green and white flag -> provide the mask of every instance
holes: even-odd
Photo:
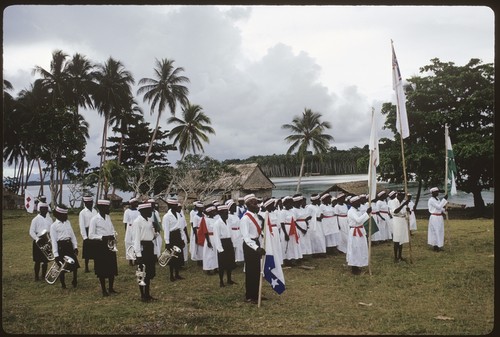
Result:
[[[448,177],[447,186],[447,194],[448,192],[452,195],[456,195],[457,193],[456,184],[455,180],[457,175],[457,168],[455,162],[454,155],[450,138],[448,132],[448,128],[446,125],[446,146],[447,154],[446,152],[447,160]]]

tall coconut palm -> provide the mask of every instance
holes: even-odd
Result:
[[[65,66],[65,71],[67,79],[67,85],[70,90],[65,94],[69,104],[72,106],[75,114],[78,114],[79,107],[86,108],[93,108],[92,93],[97,89],[94,79],[94,72],[93,74],[94,65],[84,56],[78,53],[77,52]]]
[[[300,185],[303,172],[306,152],[310,146],[312,147],[315,153],[320,155],[328,151],[329,147],[329,142],[333,140],[333,136],[323,133],[326,129],[330,129],[332,125],[328,122],[321,122],[322,114],[314,112],[310,109],[305,108],[301,116],[295,116],[292,121],[292,124],[286,124],[282,125],[282,129],[289,130],[292,134],[286,137],[285,140],[288,143],[292,143],[287,152],[288,155],[297,150],[297,155],[301,160],[301,164],[296,193],[298,193],[300,189]]]
[[[189,79],[180,73],[185,70],[181,67],[174,68],[174,60],[163,59],[161,61],[156,59],[156,66],[154,70],[155,78],[142,78],[139,82],[140,87],[137,92],[137,95],[144,94],[143,101],[150,103],[152,115],[157,108],[157,117],[156,126],[151,138],[150,144],[146,156],[139,180],[139,186],[142,181],[156,135],[161,117],[167,107],[174,116],[178,102],[184,106],[189,102],[187,96],[190,90],[182,83],[189,83]]]
[[[192,151],[195,155],[197,151],[204,152],[203,142],[209,143],[209,139],[207,134],[215,134],[214,129],[210,126],[211,122],[210,118],[204,113],[201,106],[194,104],[196,105],[187,104],[182,111],[182,119],[174,116],[170,117],[167,121],[168,124],[178,125],[172,129],[169,134],[169,139],[174,139],[172,144],[178,145],[182,161],[187,151],[188,152]]]
[[[67,86],[68,86],[66,67],[67,59],[68,55],[61,50],[55,50],[52,54],[52,59],[50,65],[50,70],[47,70],[39,66],[35,66],[32,73],[41,75],[41,84],[48,89],[52,99],[52,104],[56,107],[63,107],[66,101],[65,95],[68,94]]]
[[[127,71],[121,62],[110,57],[105,63],[97,66],[97,70],[94,74],[97,84],[97,89],[93,94],[93,100],[99,114],[104,116],[103,132],[100,163],[100,172],[105,161],[106,153],[106,144],[109,122],[113,114],[117,114],[129,103],[131,95],[131,86],[135,81],[131,73]],[[101,181],[101,174],[99,174],[99,178],[96,197],[100,198],[99,192]]]

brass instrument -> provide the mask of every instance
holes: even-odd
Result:
[[[70,272],[69,266],[75,264],[75,260],[72,258],[68,256],[64,256],[62,265],[60,262],[56,261],[52,264],[51,268],[48,271],[45,277],[46,282],[50,284],[54,284],[55,283],[62,272]]]
[[[177,246],[173,246],[172,249],[165,249],[159,257],[158,262],[161,267],[165,267],[172,258],[178,258],[178,254],[181,253],[181,249]]]
[[[35,242],[38,247],[47,259],[47,260],[52,261],[55,259],[54,255],[53,255],[51,239],[48,231],[44,229],[38,237]]]
[[[146,284],[144,280],[146,276],[146,265],[144,264],[139,264],[135,273],[137,281],[140,287],[141,286],[145,286]],[[126,252],[127,256],[134,260],[138,260],[133,246],[129,246]]]
[[[117,233],[115,232],[113,239],[108,240],[107,245],[107,246],[109,250],[114,252],[118,252],[117,245],[117,238],[116,240]]]

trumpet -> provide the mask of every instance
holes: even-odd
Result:
[[[51,239],[49,233],[45,228],[38,237],[35,242],[38,247],[44,255],[49,261],[53,261],[55,258],[52,251],[52,246]]]
[[[62,272],[70,272],[70,266],[75,264],[75,260],[72,258],[68,256],[64,256],[62,265],[56,261],[53,263],[51,267],[48,271],[45,277],[46,282],[50,284],[54,284],[55,283]]]
[[[178,258],[178,254],[181,253],[181,250],[178,246],[174,246],[170,249],[166,248],[158,258],[158,262],[161,267],[165,267],[169,262],[172,258]]]
[[[117,245],[117,241],[116,237],[117,233],[115,232],[113,239],[109,239],[107,243],[107,246],[110,251],[114,252],[118,252]]]
[[[128,246],[127,250],[126,251],[126,258],[129,260],[137,260],[137,255],[136,257],[135,251],[133,246]]]

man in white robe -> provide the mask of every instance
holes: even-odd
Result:
[[[433,250],[438,252],[443,250],[444,242],[444,223],[445,207],[448,202],[447,197],[448,199],[447,193],[441,201],[438,197],[439,193],[439,189],[436,187],[434,187],[430,189],[432,196],[428,201],[428,208],[430,215],[429,219],[428,232],[428,244],[433,246]]]
[[[347,265],[351,266],[351,270],[354,275],[359,275],[361,272],[361,267],[368,266],[368,245],[366,236],[366,232],[363,225],[369,218],[371,211],[371,207],[368,207],[365,212],[360,210],[360,200],[359,196],[355,196],[350,199],[351,206],[348,212],[348,221],[350,229],[348,239],[347,252],[346,257]]]

